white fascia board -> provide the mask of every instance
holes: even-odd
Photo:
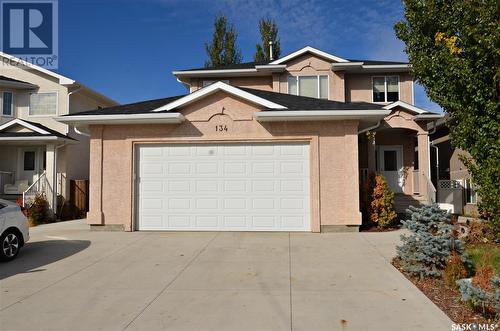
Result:
[[[412,66],[409,64],[393,64],[391,65],[362,65],[363,69],[381,69],[385,70],[400,69],[408,69]]]
[[[49,132],[31,124],[24,121],[18,118],[15,119],[10,121],[0,126],[0,131],[10,127],[14,125],[20,125],[33,131],[42,134],[50,134]]]
[[[101,124],[140,124],[151,123],[174,124],[182,123],[185,119],[183,115],[179,113],[147,113],[143,114],[136,114],[96,115],[77,115],[56,117],[55,120],[65,124],[78,125]]]
[[[219,76],[228,76],[257,73],[257,69],[253,68],[248,69],[231,69],[209,70],[201,70],[179,71],[173,71],[172,74],[177,77],[195,77],[200,76],[207,77],[207,75],[212,77]]]
[[[169,111],[179,107],[187,105],[208,95],[215,93],[219,91],[223,91],[241,98],[254,103],[258,104],[266,108],[273,109],[287,109],[284,106],[277,104],[235,87],[220,81],[200,89],[194,92],[174,101],[167,104],[154,110],[154,112],[165,111]]]
[[[338,63],[332,63],[332,70],[338,70],[356,68],[361,68],[363,64],[363,62],[348,62],[342,63],[344,62],[340,62]]]
[[[422,115],[417,115],[415,116],[415,120],[436,120],[441,119],[445,116],[441,114],[420,114]]]
[[[308,52],[335,62],[349,62],[348,60],[344,59],[317,49],[310,46],[307,46],[286,56],[271,62],[268,64],[280,64]]]
[[[40,137],[42,136],[28,136],[26,137],[0,137],[0,141],[14,141],[12,142],[21,141],[37,141],[56,140],[63,139],[56,136],[46,136]]]
[[[71,85],[75,83],[76,83],[76,81],[67,77],[58,74],[54,72],[33,64],[3,52],[0,52],[0,56],[5,58],[9,60],[11,62],[20,64],[27,67],[38,71],[50,76],[58,79],[59,80],[59,84],[64,85]]]
[[[267,111],[255,112],[254,117],[261,122],[284,121],[307,121],[330,120],[352,120],[369,119],[376,120],[381,119],[390,114],[390,110],[373,109],[375,110],[306,110],[284,111]]]
[[[342,70],[358,72],[371,72],[390,71],[399,72],[404,71],[408,71],[412,65],[408,64],[404,64],[382,65],[365,65],[364,62],[350,62],[346,63],[332,63],[332,71],[338,71]]]
[[[418,114],[424,114],[429,112],[426,110],[407,103],[402,101],[397,101],[383,107],[386,109],[390,109],[391,110],[397,107],[400,107],[409,110]]]

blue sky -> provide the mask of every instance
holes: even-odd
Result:
[[[403,43],[396,38],[393,29],[393,24],[402,17],[403,10],[400,0],[359,1],[315,0],[220,0],[216,1],[186,0],[60,0],[59,5],[59,72],[83,83],[122,103],[126,103],[187,93],[185,88],[177,82],[171,71],[202,66],[206,58],[204,43],[210,39],[215,15],[222,12],[233,22],[238,32],[238,44],[242,51],[244,61],[252,61],[256,43],[259,41],[258,20],[264,16],[275,18],[278,24],[283,55],[307,45],[312,46],[341,57],[358,59],[406,60]],[[422,88],[415,88],[416,105],[431,110],[440,110],[438,106],[428,100]]]

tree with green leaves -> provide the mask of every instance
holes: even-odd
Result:
[[[241,50],[236,46],[237,37],[237,33],[234,28],[233,24],[229,23],[227,19],[224,15],[220,15],[215,18],[214,25],[214,31],[212,37],[212,41],[205,43],[205,48],[209,58],[205,63],[205,67],[209,67],[240,63],[242,59]]]
[[[395,25],[397,37],[406,43],[405,50],[412,65],[412,73],[417,82],[423,85],[430,99],[440,105],[450,117],[447,124],[450,130],[451,141],[454,146],[468,152],[468,156],[461,156],[462,162],[467,166],[481,198],[480,208],[491,218],[493,224],[500,234],[500,131],[499,82],[500,74],[498,66],[500,58],[500,3],[496,0],[446,1],[433,0],[404,0],[405,18]]]
[[[259,28],[261,36],[262,44],[256,44],[256,51],[254,57],[254,61],[259,62],[270,62],[270,49],[269,45],[272,41],[273,59],[278,59],[281,53],[280,46],[280,40],[278,36],[278,28],[276,23],[273,19],[269,18],[262,18],[259,22]]]

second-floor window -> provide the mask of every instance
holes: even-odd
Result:
[[[373,102],[394,102],[399,100],[399,76],[376,76],[372,78],[373,88]]]
[[[57,115],[57,92],[51,92],[47,93],[34,93],[30,95],[30,99],[29,116],[46,116]]]
[[[13,116],[13,96],[12,92],[2,92],[1,96],[2,98],[2,115],[7,116]]]
[[[315,98],[328,99],[328,75],[317,75],[315,76],[288,76],[288,92],[289,94]]]

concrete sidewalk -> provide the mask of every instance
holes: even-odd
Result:
[[[76,221],[37,227],[32,230],[32,240],[12,263],[0,264],[0,329],[9,330],[234,330],[450,330],[452,322],[428,299],[388,263],[400,234],[396,233],[348,233],[342,234],[280,233],[199,233],[91,232],[83,222]]]

